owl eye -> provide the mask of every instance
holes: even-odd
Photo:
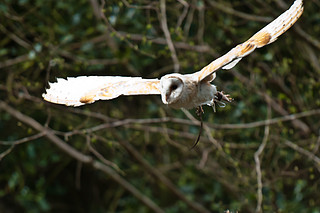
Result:
[[[172,84],[170,87],[171,92],[172,91],[177,89],[178,87],[178,85],[176,84]]]

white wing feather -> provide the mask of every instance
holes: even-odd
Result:
[[[236,46],[236,47],[230,50],[229,52],[215,60],[198,72],[194,73],[198,78],[199,81],[210,79],[210,75],[211,75],[217,70],[222,67],[224,69],[230,69],[234,67],[242,58],[248,55],[253,52],[256,48],[260,48],[273,42],[281,35],[289,29],[299,18],[303,12],[303,0],[296,0],[292,6],[286,11],[273,21],[259,31],[250,38],[245,42]]]
[[[68,106],[78,106],[93,102],[99,100],[107,100],[115,98],[121,95],[132,95],[155,94],[160,94],[159,85],[160,80],[156,79],[143,79],[140,77],[129,77],[107,76],[81,76],[79,77],[69,77],[66,79],[58,78],[56,83],[49,83],[50,88],[42,95],[45,100],[49,102],[60,104],[64,104]]]

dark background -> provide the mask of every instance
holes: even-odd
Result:
[[[48,84],[58,77],[89,75],[106,75],[141,76],[145,78],[158,78],[173,71],[179,65],[179,73],[191,73],[199,70],[213,60],[248,38],[288,8],[294,1],[272,0],[224,1],[199,0],[183,1],[123,1],[73,0],[66,1],[46,0],[1,0],[0,8],[0,212],[223,212],[227,210],[234,212],[320,212],[320,160],[319,156],[320,136],[320,63],[320,23],[320,0],[305,1],[305,11],[297,23],[274,43],[256,51],[244,59],[232,70],[219,70],[213,83],[235,99],[232,103],[214,113],[211,107],[204,106],[204,128],[200,142],[195,149],[189,150],[196,138],[199,130],[195,110],[184,111],[171,109],[161,103],[160,96],[139,96],[121,97],[111,101],[102,101],[76,108],[52,104],[43,101],[41,96]],[[169,40],[164,31],[170,34],[174,49],[168,47]],[[167,27],[160,26],[166,19]]]

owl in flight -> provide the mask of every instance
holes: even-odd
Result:
[[[260,48],[275,41],[278,37],[289,29],[299,18],[303,12],[303,0],[296,0],[291,7],[277,18],[255,34],[245,42],[236,46],[224,55],[209,64],[199,71],[192,74],[168,74],[158,79],[144,79],[140,77],[101,76],[91,76],[69,77],[66,79],[58,78],[56,83],[49,83],[50,87],[42,97],[47,101],[59,104],[64,104],[70,106],[78,106],[94,102],[98,100],[106,100],[113,99],[121,95],[143,95],[160,94],[163,103],[174,108],[182,108],[189,109],[205,105],[213,106],[215,101],[223,99],[227,101],[229,100],[228,96],[222,93],[217,91],[216,87],[209,83],[217,77],[215,73],[219,68],[226,69],[231,69],[244,57],[253,52],[256,48]]]

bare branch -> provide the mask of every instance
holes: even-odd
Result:
[[[190,28],[192,23],[195,10],[195,7],[191,7],[187,17],[186,20],[186,22],[184,26],[184,35],[186,39],[188,37]],[[193,0],[192,3],[195,4],[195,0]]]
[[[48,139],[59,148],[67,154],[77,160],[90,165],[94,168],[103,172],[110,176],[113,180],[119,184],[131,193],[138,199],[155,212],[159,213],[163,213],[165,212],[150,199],[144,195],[128,182],[112,169],[104,164],[94,160],[89,156],[83,154],[66,143],[54,134],[52,130],[43,126],[39,123],[30,117],[29,117],[14,109],[1,100],[0,102],[0,109],[4,110],[20,121],[24,123],[41,132],[45,132]]]
[[[288,140],[285,140],[284,143],[286,145],[303,155],[307,157],[309,159],[313,161],[315,165],[319,172],[320,172],[320,158],[316,156],[316,155],[309,151],[300,147],[292,142]]]
[[[107,122],[93,127],[82,129],[75,130],[68,132],[61,132],[55,131],[56,134],[61,135],[68,137],[78,134],[86,133],[90,133],[106,129],[124,126],[136,129],[144,129],[151,132],[158,132],[167,133],[171,135],[175,135],[177,131],[173,130],[165,129],[161,127],[153,127],[149,125],[144,127],[140,127],[132,124],[151,124],[166,123],[171,122],[184,125],[190,125],[197,126],[201,123],[197,120],[191,120],[176,118],[166,117],[161,118],[143,119],[134,119],[114,120],[111,122]],[[283,122],[295,120],[301,118],[320,114],[320,109],[312,110],[299,113],[271,119],[254,122],[250,123],[240,124],[214,124],[206,122],[205,121],[204,126],[208,126],[208,128],[219,129],[239,129],[256,128],[262,126],[278,124],[279,122]],[[185,131],[182,137],[186,138],[193,139],[194,135]],[[208,141],[208,139],[201,139],[205,141]],[[215,144],[217,142],[210,141]],[[216,148],[220,146],[216,144]]]
[[[165,36],[169,49],[171,53],[171,57],[173,61],[174,65],[174,70],[175,72],[179,72],[180,64],[174,47],[169,30],[168,28],[166,14],[166,0],[160,0],[160,13],[159,17],[161,26]]]
[[[90,139],[89,139],[87,144],[90,152],[94,154],[98,159],[106,165],[107,165],[113,168],[118,172],[123,175],[124,175],[124,171],[121,170],[118,166],[118,165],[108,160],[95,149],[92,145],[90,141]],[[99,136],[95,136],[96,138],[104,141],[102,137]]]
[[[165,38],[160,37],[156,37],[145,35],[138,34],[134,33],[130,33],[122,31],[117,31],[118,35],[129,40],[136,41],[142,41],[146,39],[154,44],[167,45],[167,42]],[[207,52],[212,53],[214,52],[212,48],[208,45],[205,44],[201,45],[191,45],[185,42],[177,41],[173,41],[173,44],[176,49],[181,49],[190,50],[198,52],[203,53]],[[85,42],[94,43],[105,42],[111,36],[108,34],[104,34],[85,41]],[[69,47],[71,49],[76,49],[80,48],[83,44],[83,42],[75,42],[77,43],[70,44]],[[217,54],[215,54],[215,58],[216,57],[220,56]]]
[[[320,145],[320,128],[318,131],[318,137],[316,143],[314,147],[313,152],[314,153],[318,152]]]
[[[268,94],[264,91],[260,90],[257,89],[256,85],[253,85],[251,81],[244,76],[238,72],[237,72],[234,70],[230,71],[241,81],[247,85],[251,88],[254,88],[257,94],[261,95],[267,102],[269,102],[273,109],[279,113],[285,116],[289,114],[284,108]],[[311,131],[308,125],[302,121],[297,119],[293,119],[295,120],[292,120],[292,124],[295,128],[300,129],[303,134],[307,134]]]
[[[88,116],[97,118],[108,122],[92,128],[80,130],[74,130],[77,131],[84,131],[88,132],[97,131],[106,128],[121,126],[133,123],[145,124],[156,123],[160,123],[171,122],[181,124],[194,125],[198,126],[200,123],[197,119],[193,120],[189,118],[191,120],[176,118],[169,117],[146,119],[132,119],[118,120],[106,117],[106,116],[99,113],[85,111],[75,108],[68,108],[71,112]],[[270,119],[240,124],[217,124],[209,123],[205,122],[204,124],[214,129],[240,129],[255,128],[268,125],[273,125],[277,124],[281,122],[294,121],[306,117],[315,116],[320,115],[320,109],[314,109],[312,110],[306,111],[293,114],[288,114],[283,116]],[[39,103],[44,101],[43,100],[33,96],[24,93],[20,93],[19,96]],[[60,106],[54,105],[55,107],[60,108]],[[110,121],[114,122],[116,123],[110,123]],[[71,135],[74,133],[67,133]]]
[[[233,9],[234,8],[229,7],[225,4],[222,4],[215,1],[207,1],[211,7],[213,7],[222,11],[228,14],[230,14],[238,17],[244,19],[252,21],[256,21],[268,23],[272,21],[274,19],[270,17],[265,17],[254,15],[244,13]]]
[[[151,3],[148,5],[134,5],[130,4],[127,0],[122,0],[122,1],[127,7],[137,9],[156,9],[153,4],[151,0]]]
[[[0,153],[0,163],[2,159],[6,156],[14,149],[15,145],[12,145],[12,146],[2,153]]]
[[[28,50],[32,48],[32,46],[28,43],[22,39],[18,36],[13,33],[9,32],[1,23],[0,25],[0,30],[4,32],[5,34],[6,32],[6,35],[18,44]]]
[[[257,187],[258,185],[257,192],[257,201],[256,212],[260,213],[261,211],[262,213],[262,202],[263,198],[262,191],[263,184],[262,183],[262,174],[261,169],[260,156],[265,148],[266,147],[269,136],[270,125],[266,125],[265,128],[264,132],[264,136],[261,144],[256,152],[255,151],[254,158],[256,166],[257,180]],[[271,109],[270,105],[268,105],[267,118],[269,119],[271,116]]]
[[[119,139],[119,143],[143,166],[146,170],[165,185],[167,186],[169,190],[173,192],[177,197],[183,201],[192,209],[197,212],[202,213],[209,212],[207,213],[211,212],[198,203],[192,201],[187,198],[183,193],[179,191],[173,183],[164,175],[157,169],[149,164],[131,144],[126,142]]]
[[[90,0],[91,5],[93,10],[93,13],[98,20],[102,19],[101,18],[100,9],[99,5],[98,0]]]
[[[213,137],[211,133],[211,130],[208,125],[204,124],[203,127],[205,131],[209,141],[211,143],[215,146],[221,155],[226,159],[233,165],[237,165],[237,162],[230,156],[225,153],[220,143],[215,139]],[[183,111],[189,119],[193,121],[194,122],[200,122],[194,118],[188,110],[183,109]]]
[[[253,122],[241,124],[218,124],[220,125],[206,124],[209,126],[213,128],[220,129],[237,129],[256,128],[262,126],[277,124],[280,122],[282,122],[293,121],[301,118],[306,117],[317,115],[319,115],[320,113],[320,109],[313,109],[315,110],[311,110],[298,113],[294,114],[285,115],[281,117],[278,117],[270,119]]]
[[[180,27],[188,12],[189,6],[188,2],[184,0],[177,0],[180,1],[178,2],[182,4],[184,8],[182,13],[179,17],[176,25],[176,30]]]
[[[203,2],[200,2],[200,6],[198,6],[198,11],[199,15],[198,20],[198,25],[199,25],[197,33],[197,39],[200,44],[203,44],[203,40],[205,25],[205,7]]]
[[[102,3],[100,9],[101,10],[100,15],[102,19],[106,25],[109,31],[110,31],[116,35],[114,36],[118,36],[117,37],[125,42],[126,42],[127,45],[134,50],[142,54],[150,57],[155,58],[155,56],[153,54],[145,52],[146,51],[139,50],[138,46],[133,44],[125,37],[118,33],[120,32],[116,31],[105,15],[103,11],[103,9],[105,5],[105,1],[103,0],[101,0]]]
[[[92,65],[98,65],[96,64],[103,65],[110,65],[119,64],[120,62],[120,60],[114,58],[110,59],[89,59],[75,55],[65,50],[61,50],[56,50],[57,53],[66,58],[83,63],[83,64]]]
[[[5,145],[16,145],[27,142],[40,138],[44,136],[45,136],[46,133],[45,132],[42,132],[38,133],[34,135],[27,137],[17,140],[13,141],[0,141],[0,144]]]
[[[309,34],[304,31],[300,26],[298,22],[293,28],[297,34],[298,34],[302,37],[310,44],[315,47],[319,50],[320,50],[320,41],[315,38],[314,38]],[[283,9],[287,8],[289,6],[283,0],[279,0],[275,2],[279,5],[277,6],[281,7]]]
[[[320,41],[314,38],[303,30],[302,29],[302,28],[298,25],[294,27],[294,30],[302,37],[310,44],[315,47],[319,50],[320,50]]]
[[[0,62],[0,69],[3,68],[15,65],[16,64],[21,63],[28,60],[29,58],[28,54],[24,54],[26,55],[22,55],[12,59],[8,59],[2,62]]]
[[[199,52],[213,52],[212,48],[209,46],[204,44],[198,45],[191,45],[185,42],[173,41],[172,42],[173,46],[178,49],[182,49],[191,50]],[[128,37],[129,40],[135,40],[140,41],[144,39],[145,38],[153,43],[157,44],[161,44],[163,45],[168,44],[166,39],[161,37],[157,37],[145,36],[138,34],[131,34],[124,32],[119,32],[119,34]],[[217,54],[216,56],[218,56]]]
[[[59,138],[55,135],[53,133],[51,129],[43,127],[42,125],[32,118],[25,115],[11,107],[4,102],[0,100],[0,108],[4,110],[20,121],[24,122],[38,131],[44,134],[51,141],[57,146],[65,152],[76,159],[85,163],[90,163],[92,160],[92,158],[84,155],[76,150],[72,148],[72,147],[65,143]]]

